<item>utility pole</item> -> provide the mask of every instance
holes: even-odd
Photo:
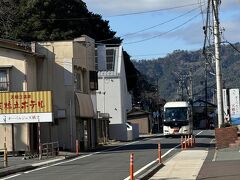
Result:
[[[189,80],[190,88],[189,86],[190,94],[189,92],[190,99],[193,103],[193,83],[192,72],[192,68],[190,68],[189,76]]]
[[[207,60],[207,56],[205,59],[205,114],[206,124],[206,128],[208,128],[208,103],[207,105],[208,100],[207,95],[208,95],[207,92],[208,91],[207,88],[208,90],[207,83],[207,64],[208,66]]]
[[[221,67],[220,48],[220,38],[219,27],[218,8],[219,4],[219,0],[212,0],[213,4],[212,3],[213,8],[213,12],[214,16],[213,19],[214,23],[213,30],[215,49],[215,55],[216,73],[216,77],[217,95],[217,100],[218,118],[218,127],[220,127],[223,123],[223,110],[222,91],[222,78]]]

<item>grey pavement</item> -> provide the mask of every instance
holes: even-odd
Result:
[[[154,174],[150,179],[153,180],[166,180],[170,179],[187,180],[194,179],[203,180],[207,179],[214,180],[240,180],[240,147],[237,148],[231,148],[219,149],[211,148],[207,150],[193,150],[195,149],[185,150],[180,152],[167,161],[163,163],[163,167]]]
[[[221,149],[217,150],[213,145],[212,147],[203,149],[195,148],[184,150],[177,153],[172,157],[168,160],[164,161],[160,169],[156,171],[150,179],[152,180],[167,179],[171,179],[186,180],[191,179],[206,180],[204,179],[217,180],[225,179],[230,180],[240,180],[240,147],[236,148],[229,148]],[[22,157],[9,157],[9,167],[5,168],[0,168],[0,177],[6,176],[14,173],[21,172],[33,169],[42,166],[66,159],[76,157],[75,153],[61,152],[59,156],[53,158],[40,160],[36,159],[32,159],[22,160]],[[112,143],[109,145],[118,145],[122,143],[117,142],[116,143]],[[0,161],[3,159],[0,157]]]
[[[169,160],[170,161],[165,162],[163,167],[155,174],[150,178],[151,180],[170,179],[180,179],[185,180],[196,179],[200,169],[202,166],[207,156],[208,152],[207,150],[185,150],[180,152]]]
[[[3,168],[3,156],[0,156],[0,178],[8,175],[16,173],[34,169],[38,167],[46,165],[60,161],[67,159],[76,157],[77,156],[75,153],[65,152],[60,152],[58,156],[46,158],[47,157],[43,157],[40,161],[37,157],[35,158],[24,159],[24,156],[9,156],[8,159],[8,167]],[[80,153],[79,155],[81,155]]]

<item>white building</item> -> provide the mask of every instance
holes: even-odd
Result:
[[[128,140],[127,133],[127,127],[125,123],[127,122],[127,112],[132,109],[132,100],[130,95],[127,89],[127,85],[125,68],[124,63],[123,50],[122,45],[118,47],[111,47],[101,48],[103,52],[107,52],[104,55],[100,57],[106,60],[101,59],[97,61],[97,65],[102,69],[98,73],[98,80],[97,103],[97,110],[103,113],[109,113],[110,117],[110,124],[109,133],[111,139],[124,140]],[[96,54],[100,54],[100,52],[96,50]],[[105,70],[104,66],[102,63],[105,63]],[[101,54],[102,55],[102,51]]]

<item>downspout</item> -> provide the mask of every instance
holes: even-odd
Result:
[[[27,91],[28,90],[27,77],[27,61],[25,58],[24,63],[24,78],[23,87],[23,91]],[[28,123],[26,123],[27,129],[27,151],[30,151],[30,124]]]

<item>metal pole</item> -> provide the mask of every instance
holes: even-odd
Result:
[[[190,93],[189,93],[191,101],[193,101],[193,85],[192,72],[192,68],[190,68],[190,76],[189,74],[190,82]]]
[[[39,117],[38,120],[38,144],[39,148],[38,146],[39,150],[39,160],[43,159],[42,158],[42,152],[41,139],[41,135],[40,124]]]
[[[7,148],[6,141],[7,143],[6,138],[6,117],[4,117],[4,167],[7,167],[8,165],[8,159],[7,152]]]
[[[73,127],[72,112],[72,102],[70,98],[69,105],[69,113],[70,127],[70,148],[72,152],[73,149]]]
[[[218,127],[220,127],[223,123],[223,110],[222,93],[222,79],[221,66],[220,49],[220,40],[219,25],[218,10],[219,0],[213,0],[213,5],[214,19],[214,35],[215,51],[215,55],[216,73],[216,77],[217,95],[217,100],[218,118]]]
[[[207,92],[207,88],[208,84],[207,79],[207,64],[208,66],[207,62],[207,58],[206,56],[205,63],[205,116],[206,124],[205,122],[206,126],[206,129],[210,128],[208,126],[208,105],[207,102],[208,104]]]

